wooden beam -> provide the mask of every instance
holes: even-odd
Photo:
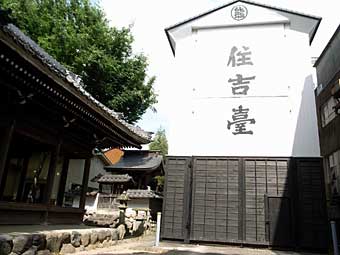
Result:
[[[8,153],[14,130],[15,124],[15,120],[11,120],[9,124],[0,135],[1,139],[0,148],[0,184],[4,183],[3,180],[4,173],[8,155]]]
[[[85,161],[85,165],[83,175],[82,188],[80,200],[80,204],[79,208],[82,209],[86,208],[85,207],[86,197],[87,188],[88,188],[89,175],[91,163],[91,158],[87,158]]]
[[[65,192],[67,178],[69,166],[69,163],[70,159],[66,157],[65,156],[63,163],[61,174],[59,187],[57,199],[57,204],[58,206],[62,206],[63,205],[63,201]]]
[[[44,191],[43,198],[43,203],[45,204],[49,204],[53,188],[54,180],[56,172],[57,162],[59,157],[62,141],[60,138],[59,141],[54,150],[52,153],[49,167],[48,172],[47,179],[47,183]]]

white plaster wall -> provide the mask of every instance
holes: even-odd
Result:
[[[169,155],[240,156],[296,156],[315,157],[320,156],[313,88],[312,71],[308,34],[291,30],[286,22],[279,24],[255,25],[236,27],[211,28],[219,24],[220,18],[198,21],[190,26],[204,27],[208,25],[209,29],[194,29],[189,36],[184,36],[176,41],[176,51],[173,90],[176,94],[173,103],[169,134]],[[249,118],[255,118],[256,124],[246,124],[247,129],[253,131],[253,135],[233,135],[231,130],[226,129],[228,120],[232,121],[232,110],[240,105],[249,109]],[[230,52],[233,45],[240,49],[244,46],[249,47],[253,64],[236,67],[227,66]],[[231,85],[228,80],[236,77],[236,74],[241,74],[245,77],[256,76],[249,84],[249,90],[246,96],[234,96],[231,92]],[[252,18],[259,22],[260,15],[256,15]],[[270,21],[270,17],[265,15],[265,21]],[[248,23],[254,21],[249,18]],[[281,19],[274,15],[276,20]]]
[[[71,159],[69,165],[68,175],[66,185],[66,189],[70,189],[71,188],[71,184],[73,183],[81,185],[82,183],[83,174],[85,162],[85,160],[77,159]],[[97,182],[91,182],[90,180],[100,173],[105,174],[106,173],[104,169],[104,164],[99,158],[95,157],[94,156],[91,160],[91,165],[90,169],[88,187],[97,188],[98,190],[99,186]]]
[[[149,199],[143,198],[139,198],[141,199],[133,199],[129,200],[127,204],[128,204],[128,207],[133,209],[138,208],[149,208]]]
[[[71,188],[72,183],[81,185],[82,184],[83,174],[84,170],[85,160],[79,159],[71,159],[69,162],[68,174],[66,184],[66,190],[70,190]]]

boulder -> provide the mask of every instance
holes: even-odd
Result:
[[[106,229],[105,232],[105,240],[109,240],[107,241],[111,240],[111,233],[110,229]]]
[[[133,235],[135,236],[139,236],[143,234],[145,230],[144,223],[143,221],[135,221],[133,227]]]
[[[133,222],[135,221],[130,220],[132,221],[128,220],[126,222],[125,220],[126,227],[127,229],[132,230],[133,226]]]
[[[124,237],[126,232],[126,229],[124,224],[120,224],[117,228],[118,234],[118,238],[119,240],[123,240]]]
[[[102,243],[105,239],[106,237],[106,230],[104,229],[102,229],[98,231],[98,241]]]
[[[111,235],[111,240],[113,241],[117,241],[118,239],[118,233],[117,229],[113,228],[115,229],[110,229]]]
[[[46,235],[46,245],[47,249],[51,251],[53,253],[57,253],[59,252],[62,245],[65,244],[69,244],[71,240],[71,236],[70,233],[66,232],[56,233],[51,232]]]
[[[36,254],[37,255],[50,255],[51,254],[50,251],[45,249],[46,250],[38,250]]]
[[[105,247],[106,248],[111,246],[111,242],[108,240],[104,240],[102,244],[104,248]]]
[[[13,240],[13,247],[12,252],[16,253],[17,254],[21,254],[27,250],[32,246],[32,237],[28,235],[19,235],[21,236],[16,236]]]
[[[92,250],[97,248],[97,245],[95,244],[90,244],[86,247],[85,248],[86,251]]]
[[[71,242],[71,234],[67,232],[63,232],[59,234],[58,236],[59,240],[60,238],[61,244],[67,244]]]
[[[58,234],[56,233],[48,233],[46,236],[46,247],[50,252],[54,253],[58,253],[60,251],[61,243],[60,239],[58,238]]]
[[[60,249],[60,254],[64,254],[75,253],[76,249],[73,245],[69,243],[65,243],[64,245],[63,243],[61,250]]]
[[[0,235],[0,255],[7,255],[11,253],[13,246],[13,241],[11,236],[7,235]]]
[[[24,255],[36,255],[38,247],[37,246],[33,246],[27,250],[23,253],[21,254]]]
[[[82,233],[81,236],[81,245],[85,246],[84,247],[88,246],[88,245],[90,242],[90,233],[86,232],[84,233]]]
[[[85,251],[85,247],[82,245],[78,246],[80,247],[74,248],[76,249],[76,253],[80,252]]]
[[[96,231],[92,231],[90,237],[90,244],[95,244],[98,240],[98,233]]]
[[[71,236],[71,244],[75,247],[79,247],[81,244],[81,234],[77,231],[72,231]]]
[[[33,234],[32,237],[32,245],[37,247],[37,250],[44,250],[46,247],[46,235],[42,234]]]

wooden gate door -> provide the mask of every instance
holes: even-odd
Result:
[[[192,182],[191,223],[190,240],[199,241],[221,242],[230,243],[241,243],[263,245],[269,245],[269,230],[266,226],[265,215],[265,196],[268,195],[281,197],[289,195],[289,177],[288,179],[289,161],[285,158],[272,159],[250,158],[206,157],[193,157]],[[279,207],[276,213],[279,213]]]
[[[297,214],[298,220],[297,225],[298,223],[299,248],[303,249],[306,248],[317,250],[326,250],[329,244],[328,235],[330,232],[328,228],[326,208],[326,200],[324,190],[324,177],[322,169],[322,160],[320,159],[299,158],[296,161],[297,178],[298,194],[298,203],[296,207],[298,212]]]
[[[188,214],[189,206],[190,182],[190,173],[191,157],[168,157],[166,161],[166,173],[165,177],[166,179],[163,202],[162,232],[161,233],[162,238],[183,240],[187,238],[188,234],[188,222],[189,212]]]
[[[241,195],[239,191],[239,176],[241,164],[239,159],[222,157],[194,157],[193,160],[192,184],[191,227],[190,240],[199,241],[224,242],[234,242],[239,243],[242,237],[240,234],[241,208]]]
[[[291,205],[290,198],[286,197],[268,197],[267,200],[268,205],[267,209],[269,229],[269,237],[271,246],[280,247],[292,247],[293,241],[293,231],[291,217],[292,213],[291,212]]]
[[[244,226],[244,232],[243,239],[246,244],[259,244],[268,245],[269,241],[268,226],[266,225],[265,212],[265,197],[268,196],[282,197],[283,196],[287,197],[291,194],[290,190],[291,178],[288,173],[289,171],[289,160],[286,158],[244,158],[244,185],[243,192],[244,206],[243,210]]]
[[[285,158],[201,157],[174,157],[167,157],[166,164],[166,178],[163,205],[163,213],[161,238],[183,240],[186,242],[195,241],[264,245],[286,248],[298,247],[304,249],[318,249],[323,250],[327,248],[327,220],[325,206],[321,160],[308,158]]]

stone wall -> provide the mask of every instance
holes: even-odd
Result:
[[[0,234],[0,255],[48,255],[52,253],[57,253],[64,254],[112,246],[117,244],[118,240],[123,240],[125,233],[125,225],[120,225],[116,228],[97,228],[73,230],[63,230],[45,231],[28,234],[22,234],[18,233],[12,234]]]

